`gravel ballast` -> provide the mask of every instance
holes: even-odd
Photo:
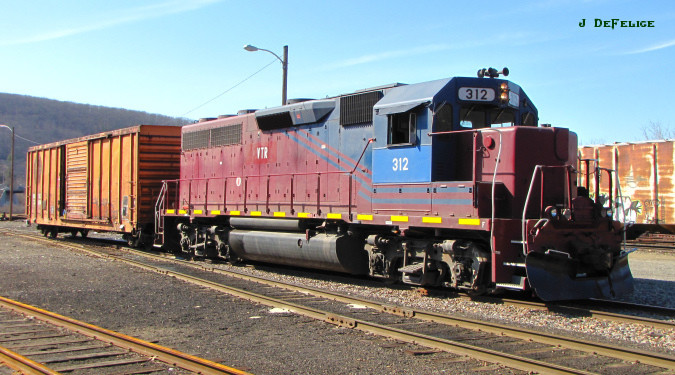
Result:
[[[1,271],[0,285],[1,295],[148,340],[157,340],[161,344],[261,374],[290,372],[315,373],[428,373],[471,372],[481,365],[477,361],[456,363],[445,359],[451,355],[445,353],[422,356],[405,354],[410,345],[392,345],[391,341],[343,328],[338,328],[289,313],[271,313],[270,308],[234,299],[162,276],[131,268],[112,261],[95,258],[44,245],[26,246],[26,242],[4,236],[0,245]],[[356,280],[352,283],[320,280],[315,276],[309,277],[300,272],[269,272],[255,268],[218,265],[222,267],[314,287],[332,290],[419,309],[458,314],[476,319],[518,324],[525,327],[586,337],[597,340],[672,353],[675,349],[675,333],[638,325],[609,322],[593,318],[567,316],[545,311],[467,301],[462,299],[423,297],[411,289],[388,288],[377,282]],[[632,302],[675,307],[675,255],[669,253],[639,252],[630,255],[631,267],[636,278],[636,291],[628,300]],[[0,227],[16,224],[1,223]]]
[[[115,261],[98,258],[40,243],[31,243],[24,239],[2,235],[0,239],[0,292],[3,296],[162,345],[258,374],[302,373],[307,374],[389,374],[412,373],[434,374],[479,372],[486,364],[475,360],[454,360],[455,355],[447,353],[420,355],[409,354],[426,348],[397,342],[351,329],[344,328],[230,297],[165,276],[131,267]],[[495,366],[491,371],[502,374],[523,373]]]

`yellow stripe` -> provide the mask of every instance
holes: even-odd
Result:
[[[442,218],[440,217],[423,217],[422,220],[423,223],[434,223],[438,224],[442,223]]]
[[[175,214],[175,209],[168,209],[167,211],[166,209],[166,214]]]
[[[194,210],[194,214],[203,214],[203,210]]]
[[[241,214],[240,211],[230,211],[230,215],[234,215],[237,216]]]
[[[220,215],[221,213],[221,211],[219,210],[212,210],[211,213],[213,215]]]
[[[361,220],[372,221],[373,219],[373,215],[359,214],[357,214],[357,220]]]
[[[391,216],[391,221],[404,222],[408,222],[408,216]]]
[[[181,210],[183,209],[179,210],[179,214],[187,214],[187,211],[185,210]]]
[[[310,217],[310,213],[307,213],[301,212],[297,214],[297,217],[302,218],[306,218]]]
[[[341,219],[342,217],[342,215],[338,213],[328,213],[327,216],[328,219]]]
[[[261,216],[262,214],[262,212],[260,211],[252,211],[250,215],[253,216]]]
[[[458,222],[461,225],[480,225],[480,219],[474,219],[460,218]]]
[[[286,215],[286,213],[284,212],[275,212],[274,211],[273,216],[278,217],[285,217]]]

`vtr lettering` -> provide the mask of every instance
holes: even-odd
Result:
[[[258,147],[257,150],[257,158],[260,159],[267,159],[268,157],[268,147]]]

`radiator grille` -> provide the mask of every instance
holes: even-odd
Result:
[[[207,148],[209,145],[210,130],[201,130],[183,134],[182,143],[182,148],[184,151],[202,148]]]
[[[236,124],[212,129],[194,131],[184,133],[182,139],[182,150],[187,151],[197,149],[222,146],[237,144],[241,144],[242,124]]]
[[[375,91],[365,93],[346,96],[340,98],[340,125],[352,125],[372,122],[373,118],[373,107],[383,96],[383,91]]]
[[[211,147],[222,146],[236,144],[241,144],[242,124],[236,124],[232,125],[214,129],[211,130]]]

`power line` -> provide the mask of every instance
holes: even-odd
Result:
[[[9,126],[5,125],[0,125],[0,127],[6,128],[11,130],[12,134],[15,138],[18,138],[25,141],[30,142],[34,144],[40,144],[40,143],[23,137],[16,134],[15,129]]]
[[[22,140],[33,143],[34,144],[40,144],[40,143],[23,137],[18,135],[14,134],[16,138],[22,139]]]
[[[277,61],[276,59],[275,59],[255,72],[228,89],[209,100],[205,102],[185,113],[179,117],[184,117],[188,114],[193,112],[198,109],[215,100],[232,90],[243,83],[259,73]]]

